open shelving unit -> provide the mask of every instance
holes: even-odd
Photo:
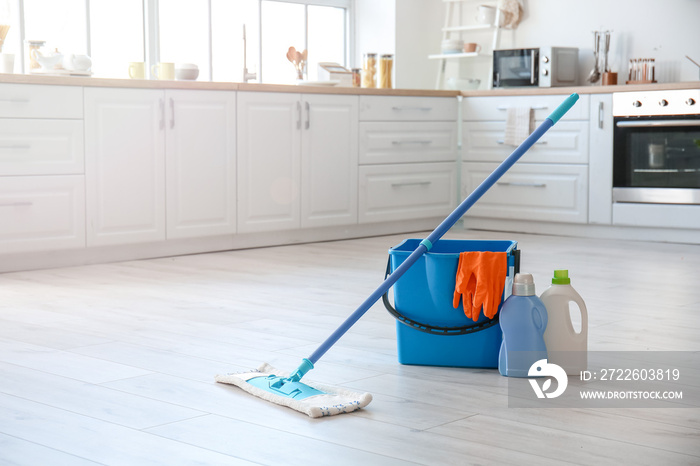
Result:
[[[463,38],[464,33],[476,32],[493,30],[492,44],[491,51],[498,48],[500,37],[500,27],[501,13],[497,6],[497,2],[488,2],[473,0],[443,0],[446,5],[445,23],[442,29],[443,35],[443,40],[451,38],[453,34],[459,34],[459,39]],[[469,24],[471,25],[453,24],[461,22],[464,4],[474,7],[481,5],[488,5],[496,8],[496,14],[493,24]],[[491,56],[492,54],[488,52],[472,52],[470,53],[444,53],[427,55],[429,59],[436,59],[440,61],[436,85],[436,89],[442,89],[444,86],[445,72],[447,60],[468,59],[483,56]],[[491,80],[487,78],[487,85],[490,90],[491,87]],[[489,76],[493,73],[492,63]]]

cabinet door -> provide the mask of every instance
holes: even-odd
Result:
[[[0,254],[8,254],[24,252],[85,247],[85,216],[84,203],[85,199],[83,175],[64,175],[62,176],[22,176],[0,177]]]
[[[302,98],[304,110],[302,138],[301,207],[301,227],[316,227],[353,224],[357,223],[358,126],[358,96],[307,95]]]
[[[238,159],[238,232],[242,233],[294,229],[300,227],[300,204],[299,200],[301,151],[300,139],[302,120],[301,116],[302,108],[299,94],[248,92],[239,92],[237,97],[238,119],[237,151]]]
[[[589,223],[612,224],[612,199],[613,143],[612,94],[595,94],[591,96],[590,115],[590,130],[589,145],[590,149],[589,172],[591,174],[589,190]]]
[[[586,223],[588,210],[588,167],[584,165],[546,164],[523,164],[515,164],[484,195],[470,210],[468,216],[510,219],[533,220],[572,223]],[[494,163],[466,162],[462,164],[462,196],[466,197],[489,176],[498,165]]]
[[[166,186],[167,238],[176,238],[231,234],[236,231],[236,196],[235,123],[236,113],[234,92],[224,91],[198,91],[166,91]]]
[[[85,88],[85,120],[87,239],[88,246],[95,246],[165,240],[164,137],[164,92],[158,90]]]

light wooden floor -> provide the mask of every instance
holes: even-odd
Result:
[[[373,393],[374,401],[359,413],[316,419],[256,398],[234,387],[213,383],[214,374],[253,368],[264,362],[291,371],[382,281],[388,248],[415,234],[7,274],[0,275],[0,465],[169,464],[337,465],[446,464],[700,464],[700,409],[508,409],[505,379],[495,371],[398,365],[393,320],[378,304],[307,374],[306,379]],[[533,273],[540,293],[554,268],[570,268],[572,283],[587,302],[590,317],[589,350],[700,350],[700,246],[593,240],[485,232],[452,232],[449,238],[516,239],[523,253],[521,271]]]

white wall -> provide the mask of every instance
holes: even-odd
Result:
[[[396,46],[395,39],[396,12],[395,7],[395,0],[355,0],[355,52],[354,61],[351,59],[351,66],[361,68],[363,54],[368,53],[386,54],[395,53]]]
[[[684,57],[689,56],[700,63],[700,0],[524,0],[525,11],[518,29],[502,31],[500,48],[530,47],[544,45],[579,47],[580,85],[593,67],[593,30],[612,30],[610,59],[612,70],[620,73],[619,80],[624,82],[629,58],[656,58],[657,80],[661,82],[700,81],[700,70]],[[381,18],[375,12],[386,14],[394,7],[395,20],[396,88],[435,88],[438,61],[426,59],[428,54],[439,52],[446,4],[441,0],[357,0],[358,12],[362,13],[364,20],[358,16],[358,25],[363,21],[381,23],[370,26],[377,31],[358,26],[358,37],[363,36],[364,44],[358,43],[357,53],[361,54],[364,47],[377,43],[376,50],[379,45],[391,43],[382,33],[391,28],[386,17]],[[489,57],[472,61],[462,60],[462,66],[457,70],[454,63],[447,71],[467,77],[480,77],[484,88],[488,77]],[[476,6],[484,2],[476,0],[463,6],[463,22],[473,24]],[[477,32],[468,37],[490,49],[491,32]],[[378,34],[377,42],[370,35]]]

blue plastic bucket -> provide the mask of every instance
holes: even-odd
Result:
[[[401,364],[494,368],[498,367],[498,355],[502,338],[501,327],[482,314],[476,323],[466,317],[461,307],[453,308],[453,299],[459,256],[461,252],[478,251],[507,252],[508,267],[503,300],[510,295],[519,255],[516,241],[490,240],[450,240],[442,239],[434,244],[431,250],[423,255],[393,286],[394,300],[393,313],[387,297],[385,304],[396,317],[398,359]],[[389,250],[388,274],[392,272],[420,245],[421,239],[408,239]],[[466,327],[476,327],[466,330],[455,330]]]

